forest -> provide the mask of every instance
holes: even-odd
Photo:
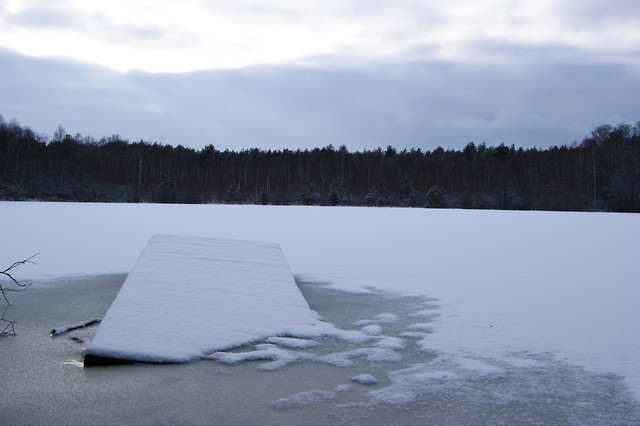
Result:
[[[90,136],[70,135],[60,126],[51,137],[36,133],[16,120],[6,121],[0,114],[0,200],[24,200],[102,202],[203,203],[301,205],[389,206],[445,208],[578,211],[640,212],[640,121],[634,124],[603,125],[596,128],[579,143],[548,148],[516,148],[513,144],[492,146],[470,142],[461,150],[437,148],[432,151],[417,149],[399,151],[391,145],[384,148],[350,152],[344,145],[337,148],[331,145],[310,150],[265,150],[256,148],[237,151],[219,150],[210,144],[200,150],[145,141],[131,142],[115,135],[97,140]]]

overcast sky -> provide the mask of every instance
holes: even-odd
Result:
[[[640,121],[640,2],[636,0],[393,0],[281,0],[271,1],[183,0],[179,2],[154,0],[1,0],[0,5],[0,112],[6,121],[14,118],[39,133],[51,135],[59,124],[70,133],[99,137],[117,134],[132,141],[145,140],[197,148],[212,144],[220,149],[265,148],[307,148],[346,145],[351,151],[390,145],[400,148],[461,148],[468,142],[546,147],[579,141],[598,125]]]

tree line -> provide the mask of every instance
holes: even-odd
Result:
[[[256,148],[237,151],[219,150],[210,144],[200,150],[145,141],[131,142],[115,135],[97,140],[89,136],[70,135],[60,126],[51,138],[38,134],[14,120],[7,122],[0,116],[0,200],[83,201],[90,202],[229,203],[431,207],[500,209],[640,212],[640,121],[634,124],[603,125],[596,128],[579,143],[548,148],[517,148],[513,145],[490,146],[470,142],[461,150],[437,148],[431,152],[416,149],[398,151],[394,146],[351,152],[344,146],[336,148],[331,145],[310,150],[265,150]]]

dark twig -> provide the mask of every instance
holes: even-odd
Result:
[[[0,281],[0,291],[4,299],[9,306],[11,305],[7,297],[6,292],[11,291],[23,291],[31,285],[29,284],[23,284],[14,278],[10,272],[11,271],[18,266],[23,265],[27,263],[36,264],[31,260],[40,253],[37,253],[24,260],[15,262],[10,266],[4,270],[0,271],[0,275],[3,275],[7,277],[16,285],[22,289],[20,289],[3,287]]]
[[[10,305],[6,305],[5,309],[1,318],[0,319],[0,324],[6,323],[5,327],[4,327],[0,333],[0,335],[12,334],[15,335],[14,321],[5,319],[6,312]]]
[[[54,335],[58,335],[74,330],[81,328],[87,327],[101,322],[101,319],[97,318],[93,318],[93,319],[88,320],[83,323],[76,325],[64,327],[60,327],[54,328],[51,330],[51,334]]]
[[[10,271],[19,266],[27,263],[36,264],[31,260],[40,253],[37,253],[24,260],[16,262],[4,270],[0,272],[0,276],[5,276],[18,287],[16,288],[2,286],[2,282],[0,282],[0,291],[7,305],[1,318],[0,319],[0,324],[6,324],[0,333],[0,335],[12,334],[16,335],[14,325],[15,321],[11,320],[5,319],[6,312],[11,305],[6,293],[10,291],[25,291],[31,284],[23,284],[13,277],[12,273]]]

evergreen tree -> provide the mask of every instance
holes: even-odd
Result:
[[[428,190],[427,195],[427,206],[431,208],[441,208],[445,207],[446,191],[441,187],[437,186],[433,186]]]
[[[320,195],[315,189],[315,184],[311,183],[310,182],[306,190],[301,196],[301,203],[304,205],[316,205],[320,197]]]
[[[336,179],[334,179],[331,184],[329,190],[328,197],[327,195],[328,203],[329,205],[334,206],[340,205],[342,200],[341,192],[335,180]]]

